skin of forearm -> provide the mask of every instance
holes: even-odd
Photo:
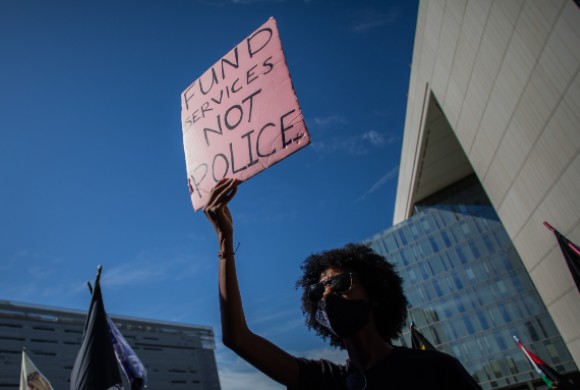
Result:
[[[244,338],[249,332],[245,318],[238,284],[235,263],[234,255],[227,255],[220,259],[219,270],[220,307],[221,311],[222,340],[225,345],[235,351],[243,347]]]

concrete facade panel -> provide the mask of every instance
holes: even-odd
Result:
[[[548,306],[548,310],[551,312],[552,316],[559,319],[556,323],[563,339],[567,343],[569,350],[575,361],[580,360],[580,356],[578,353],[577,345],[580,340],[580,334],[578,325],[580,322],[580,306],[578,303],[580,296],[576,289],[571,289],[569,292],[556,302]],[[576,349],[570,347],[570,345],[576,345]]]
[[[572,52],[565,43],[566,38],[556,31],[551,36],[549,40],[549,44],[544,51],[538,61],[540,66],[545,72],[545,76],[549,84],[559,91],[564,90],[575,76],[578,71],[578,65],[580,62],[579,53]],[[561,27],[566,23],[560,22]],[[578,42],[580,46],[580,39]]]
[[[567,346],[570,352],[570,353],[575,360],[576,361],[578,361],[580,357],[580,338],[576,340],[567,342]]]
[[[526,174],[521,174],[521,169],[526,169],[526,173],[530,175],[529,179],[523,179],[531,183],[527,187],[533,190],[535,194],[524,191],[523,193],[532,196],[534,205],[541,200],[545,193],[545,187],[531,185],[532,181],[541,180],[537,172],[538,164],[544,165],[549,162],[545,160],[544,156],[532,153],[542,133],[545,129],[545,125],[552,117],[563,90],[559,92],[549,87],[548,82],[542,69],[538,67],[534,72],[518,105],[513,115],[512,121],[497,152],[497,157],[490,168],[491,177],[497,176],[498,172],[493,172],[499,165],[503,168],[499,174],[507,174],[503,181],[510,181],[516,185],[518,176],[526,178]],[[499,208],[510,207],[503,204],[504,194],[498,194],[497,204]],[[517,226],[511,226],[508,230],[515,233],[522,227],[517,225],[523,221],[512,221]],[[532,165],[526,168],[524,164]],[[535,159],[530,160],[531,156]]]
[[[444,104],[446,115],[450,123],[451,123],[455,126],[459,118],[461,108],[463,99],[463,94],[462,87],[457,83],[456,79],[450,78],[448,83],[446,95],[446,99]]]
[[[546,219],[546,215],[539,210],[537,210],[528,220],[517,237],[513,240],[514,244],[522,258],[525,259],[524,264],[529,272],[533,272],[543,258],[544,259],[548,254],[554,248],[556,243],[554,235],[543,225],[543,221],[552,222]],[[534,236],[535,240],[526,240],[529,236]]]
[[[457,118],[457,122],[451,124],[458,127],[465,127],[469,129],[462,132],[463,135],[467,134],[474,135],[479,118],[476,119],[472,110],[463,114],[463,108],[476,60],[480,47],[481,38],[487,21],[487,16],[491,7],[491,1],[483,1],[479,2],[470,2],[466,5],[464,18],[461,24],[461,30],[450,77],[445,105],[449,118]],[[468,149],[473,138],[464,136],[460,141],[464,149]]]
[[[463,131],[457,136],[467,155],[470,149],[474,139],[482,113],[482,109],[478,109],[479,106],[470,104],[473,102],[477,102],[478,99],[483,100],[481,95],[474,93],[469,89],[464,97],[464,104],[461,110],[457,125]]]
[[[487,176],[481,180],[491,201],[496,205],[500,203],[504,199],[508,189],[512,183],[509,179],[509,175],[508,174],[510,161],[501,160],[499,157],[494,162],[493,169],[488,170]],[[494,150],[487,150],[489,151],[482,150],[481,153],[486,153],[493,154]],[[506,226],[506,230],[510,231],[505,220],[503,225]],[[501,214],[499,218],[503,218]]]
[[[561,252],[560,248],[556,245],[545,258],[530,274],[535,283],[537,289],[542,297],[544,302],[548,307],[568,293],[572,289],[573,281],[565,260]],[[546,229],[551,239],[555,242],[555,237],[550,231]]]
[[[522,40],[524,45],[531,53],[534,58],[538,57],[543,49],[549,34],[563,4],[563,1],[549,2],[530,1],[525,3],[516,28],[516,35]]]
[[[528,217],[530,212],[534,208],[531,207],[524,201],[525,193],[516,189],[512,189],[505,198],[501,208],[498,210],[498,214],[501,214],[501,219],[508,233],[512,236],[518,231]]]
[[[576,138],[577,140],[578,128],[578,123],[580,123],[580,59],[579,62],[579,68],[576,73],[573,81],[569,86],[563,101],[561,104],[570,109],[569,112],[574,118],[574,124],[573,128],[575,128],[574,134],[576,134]]]
[[[579,46],[574,46],[574,42],[577,42],[580,37],[580,30],[576,27],[580,25],[580,13],[578,13],[578,8],[577,4],[573,1],[564,1],[563,8],[556,26],[558,27],[560,22],[561,21],[565,22],[567,26],[566,31],[568,32],[563,35],[570,41],[569,47],[573,50]]]
[[[580,218],[580,209],[578,202],[580,191],[580,154],[577,154],[574,160],[554,186],[550,191],[540,206],[545,207],[546,214],[549,216],[546,220],[553,221],[552,224],[557,224],[558,228],[562,233],[570,230],[577,225]]]
[[[508,21],[513,27],[516,23],[516,22],[520,15],[522,9],[525,4],[525,0],[520,0],[516,1],[497,1],[495,2],[499,7],[502,12],[508,20]]]
[[[418,71],[419,78],[425,80],[429,80],[429,78],[423,76],[427,75],[431,75],[432,73],[436,57],[436,48],[429,45],[427,41],[425,41],[426,44],[421,54],[422,58],[420,65],[419,63],[420,69],[419,73]]]
[[[422,35],[423,45],[431,47],[437,49],[439,41],[439,36],[444,13],[445,0],[434,0],[425,5],[427,15],[425,22],[425,33]],[[428,75],[430,78],[431,74]]]
[[[432,89],[436,92],[439,102],[443,104],[445,100],[449,78],[459,36],[460,28],[460,22],[450,9],[445,7],[444,14],[440,31],[440,37],[437,49],[437,54],[432,77]]]
[[[479,62],[479,58],[482,54],[480,53],[477,58],[465,96],[462,109],[458,123],[458,128],[463,129],[458,136],[468,155],[473,147],[480,125],[487,103],[491,89],[493,85],[493,80],[491,77],[487,78],[483,72],[478,69],[484,65]]]
[[[493,156],[492,154],[494,149],[492,149],[493,145],[493,141],[486,132],[481,131],[477,134],[477,138],[473,145],[477,147],[472,148],[471,154],[469,157],[474,169],[477,173],[487,171],[488,166],[491,162]]]

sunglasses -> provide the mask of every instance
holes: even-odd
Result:
[[[324,294],[326,287],[329,286],[332,293],[346,293],[351,289],[352,285],[352,277],[356,275],[351,272],[347,273],[341,274],[322,282],[316,283],[309,286],[307,291],[309,299],[313,302],[317,302],[321,300]]]

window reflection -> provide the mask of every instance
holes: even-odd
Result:
[[[404,222],[386,231],[370,243],[373,248],[394,261],[404,281],[405,291],[411,305],[409,317],[437,348],[458,358],[486,390],[527,381],[535,375],[511,336],[516,335],[549,364],[558,365],[565,371],[576,370],[575,365],[551,318],[547,312],[506,232],[476,179],[471,178],[460,184],[462,190],[444,191],[416,206],[416,214]],[[408,345],[409,334],[405,332],[399,344]]]

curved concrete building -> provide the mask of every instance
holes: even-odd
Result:
[[[554,236],[542,223],[547,221],[576,244],[580,242],[580,6],[574,0],[426,0],[420,2],[415,39],[394,222],[402,222],[412,215],[416,203],[459,180],[475,173],[496,210],[528,272],[576,363],[580,365],[580,296]]]

